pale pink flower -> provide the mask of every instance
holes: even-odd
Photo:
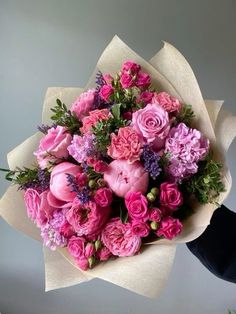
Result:
[[[95,97],[96,92],[95,89],[91,89],[81,94],[80,95],[73,103],[71,108],[71,112],[74,112],[79,119],[82,120],[83,117],[88,115],[88,114],[92,109]]]

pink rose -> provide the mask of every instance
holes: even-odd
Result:
[[[85,257],[88,258],[92,256],[95,252],[95,248],[93,244],[91,243],[87,243],[85,249]]]
[[[82,121],[83,122],[83,126],[79,130],[83,133],[91,133],[91,128],[96,126],[96,125],[99,121],[108,120],[110,115],[109,110],[107,109],[103,109],[99,110],[94,110],[89,112],[89,116],[84,117]]]
[[[136,86],[142,89],[147,88],[149,85],[150,87],[151,82],[151,78],[148,74],[143,72],[139,72],[137,75],[135,83]]]
[[[56,208],[51,206],[48,201],[48,195],[50,191],[48,190],[46,190],[40,194],[40,204],[39,209],[37,213],[37,217],[36,217],[35,221],[38,227],[43,227],[48,221],[48,220],[52,218],[53,214],[53,213],[56,209]]]
[[[160,222],[161,221],[162,213],[160,209],[156,208],[152,208],[150,213],[149,220],[157,222]]]
[[[113,133],[111,135],[111,143],[109,147],[107,152],[109,156],[115,159],[122,160],[120,159],[128,160],[129,163],[132,163],[140,159],[141,149],[141,144],[139,135],[137,133],[132,127],[129,126],[127,127],[120,128],[117,135]]]
[[[136,221],[143,222],[147,221],[149,217],[148,201],[147,201],[146,197],[139,192],[128,192],[125,196],[125,204],[128,210],[128,214],[130,218]]]
[[[112,193],[110,189],[108,188],[99,188],[96,192],[94,198],[95,202],[100,206],[102,207],[106,207],[110,205],[112,201]]]
[[[173,112],[178,112],[181,108],[181,104],[178,99],[171,96],[167,93],[166,92],[163,92],[159,93],[154,93],[153,97],[151,102],[154,104],[158,104],[168,112],[170,113]]]
[[[93,201],[83,205],[76,197],[71,207],[66,214],[66,217],[68,221],[72,226],[74,230],[78,236],[87,235],[91,236],[96,235],[100,232],[104,225],[106,223],[110,213],[110,207],[101,207]]]
[[[96,172],[100,173],[104,173],[107,169],[108,166],[107,163],[104,162],[100,160],[96,161],[93,165],[95,173]]]
[[[174,210],[182,204],[183,200],[181,192],[179,190],[177,184],[165,182],[160,185],[160,204],[172,210]]]
[[[71,238],[74,233],[72,226],[67,222],[66,222],[61,226],[60,231],[60,233],[66,238]]]
[[[160,224],[160,227],[157,231],[157,236],[161,237],[162,236],[170,240],[177,236],[182,230],[182,226],[181,222],[177,219],[172,218],[174,217],[169,216],[164,218],[163,219]]]
[[[109,74],[104,74],[103,77],[104,81],[108,84],[111,84],[113,80],[113,77]]]
[[[122,72],[129,72],[134,75],[138,73],[140,70],[141,68],[142,67],[131,60],[127,60],[122,66]]]
[[[74,112],[79,119],[82,120],[83,117],[88,115],[88,114],[92,109],[95,97],[96,92],[95,89],[91,89],[81,94],[74,102],[71,107],[71,112]]]
[[[130,88],[134,86],[134,81],[133,76],[128,73],[124,72],[121,74],[120,81],[120,82],[123,88],[125,89]]]
[[[107,223],[105,227],[102,231],[101,238],[104,244],[110,251],[113,255],[118,256],[132,256],[139,251],[141,244],[141,238],[133,234],[131,224],[128,223],[124,224],[121,222],[119,218],[113,218]]]
[[[110,85],[103,85],[100,90],[99,93],[100,97],[107,102],[109,102],[110,98],[110,97],[114,92],[114,88]]]
[[[149,225],[146,223],[141,222],[137,221],[133,221],[132,224],[132,230],[133,234],[138,236],[141,237],[147,237],[149,235],[150,229]]]
[[[147,190],[148,184],[148,173],[144,169],[143,165],[138,161],[130,165],[126,160],[114,160],[109,164],[108,168],[104,173],[104,179],[107,183],[111,190],[117,195],[121,197],[124,197],[128,191],[136,192],[140,192],[144,194]]]
[[[72,192],[72,188],[68,180],[68,175],[75,177],[80,173],[81,173],[81,171],[80,167],[74,164],[67,162],[63,162],[53,168],[53,170],[51,174],[50,183],[50,189],[53,195],[58,199],[62,201],[69,202],[73,201],[73,200],[76,196],[76,192]]]
[[[57,126],[56,128],[53,127],[49,129],[47,134],[40,140],[40,143],[38,149],[34,154],[36,157],[39,164],[40,168],[44,169],[50,165],[50,163],[56,163],[62,159],[67,158],[69,154],[67,150],[67,148],[70,144],[72,140],[72,136],[67,132],[66,133],[66,128],[65,128],[61,126]]]
[[[112,255],[112,254],[107,247],[102,247],[102,248],[98,250],[96,256],[97,254],[97,258],[101,261],[107,261]]]
[[[157,140],[164,140],[167,136],[169,132],[170,128],[170,124],[168,114],[163,108],[158,105],[154,104],[149,104],[144,108],[139,110],[133,113],[133,118],[132,120],[133,126],[140,136],[142,136],[147,143],[153,143]]]
[[[38,212],[40,207],[40,201],[41,203],[40,195],[36,189],[35,189],[30,188],[26,190],[24,194],[24,200],[27,210],[27,214],[29,218],[33,221],[35,221]]]
[[[149,91],[144,91],[142,92],[141,92],[137,100],[137,103],[143,102],[146,106],[149,103],[151,103],[153,97],[153,93]]]
[[[88,260],[86,256],[85,255],[85,251],[86,241],[83,237],[79,237],[73,236],[69,239],[67,249],[68,247],[68,252],[75,258],[76,262],[81,269],[83,270],[87,270],[89,266]]]

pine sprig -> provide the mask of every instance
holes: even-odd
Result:
[[[52,113],[53,111],[53,116],[52,114],[51,118],[54,122],[55,125],[58,125],[66,127],[66,128],[70,133],[75,134],[73,133],[80,134],[80,128],[82,125],[81,121],[79,121],[77,117],[74,113],[67,109],[66,105],[65,104],[60,101],[62,100],[57,99],[56,102],[57,103],[54,108],[51,109]]]
[[[220,193],[224,191],[224,185],[221,178],[221,174],[222,164],[219,163],[213,160],[210,153],[203,162],[202,160],[199,164],[199,169],[197,173],[183,183],[183,187],[188,193],[192,194],[197,198],[199,202],[204,204],[209,203],[214,203],[216,198]]]
[[[177,123],[184,123],[188,126],[190,125],[194,117],[195,116],[191,105],[183,104],[181,108],[179,113],[177,114],[176,119]]]

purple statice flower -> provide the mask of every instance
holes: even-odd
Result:
[[[197,163],[205,158],[209,150],[209,140],[205,138],[201,132],[196,129],[190,128],[183,123],[179,123],[176,127],[172,128],[166,140],[165,145],[165,152],[168,153],[170,163],[168,167],[168,172],[175,180],[179,181],[190,176],[198,171]]]
[[[98,71],[96,75],[96,79],[95,81],[97,86],[96,89],[98,91],[100,90],[102,86],[106,84],[106,80],[105,82],[103,75],[101,71]]]
[[[90,195],[88,187],[83,187],[77,194],[77,198],[79,199],[82,204],[84,204],[88,203],[90,199]]]
[[[42,192],[48,189],[50,184],[50,175],[46,169],[38,169],[38,177],[40,188],[40,189]]]
[[[95,136],[92,134],[85,134],[84,136],[74,135],[71,143],[67,148],[69,153],[77,162],[81,163],[87,160],[88,157],[92,155],[96,154],[95,145]]]
[[[52,127],[56,128],[56,124],[51,125],[51,126],[43,124],[37,127],[38,131],[42,132],[43,134],[47,134],[48,130],[52,128]]]
[[[57,247],[65,247],[67,244],[67,240],[60,232],[60,228],[57,227],[61,224],[57,222],[59,221],[62,222],[57,218],[56,217],[52,219],[52,223],[51,223],[50,219],[49,222],[41,228],[41,235],[43,239],[43,243],[44,245],[52,250],[56,250]],[[55,226],[54,228],[53,226],[54,224]]]
[[[143,149],[143,151],[141,155],[141,160],[144,164],[144,167],[145,171],[149,172],[150,176],[155,180],[159,175],[161,171],[161,169],[159,165],[160,156],[155,152],[147,145],[145,145]]]

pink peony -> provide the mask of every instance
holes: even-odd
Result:
[[[154,104],[158,104],[168,112],[170,113],[173,112],[178,112],[181,108],[181,104],[178,99],[171,96],[167,93],[165,92],[162,92],[158,93],[154,93],[153,97],[151,102]]]
[[[156,222],[160,222],[162,217],[162,213],[160,209],[158,208],[152,208],[150,212],[149,220]]]
[[[133,221],[132,224],[132,232],[133,234],[138,236],[141,237],[147,237],[149,235],[150,229],[149,225],[146,223],[141,222],[137,221]]]
[[[183,202],[183,200],[181,192],[179,190],[177,184],[165,182],[160,185],[160,203],[161,205],[170,209],[173,210],[177,209]]]
[[[101,238],[104,244],[110,251],[113,255],[118,256],[132,256],[138,252],[140,248],[141,244],[141,239],[139,236],[132,234],[132,228],[130,223],[123,224],[119,218],[113,218],[107,223],[105,227],[102,231]]]
[[[149,91],[143,91],[143,93],[142,91],[137,99],[137,103],[143,102],[146,106],[149,103],[151,103],[153,97],[153,93]]]
[[[122,160],[120,159],[128,160],[129,163],[132,163],[140,159],[141,149],[140,137],[137,133],[132,127],[129,126],[127,127],[120,128],[117,135],[113,134],[111,134],[111,143],[109,147],[107,152],[109,156],[115,159]]]
[[[148,74],[143,72],[139,72],[137,75],[135,82],[135,85],[140,88],[143,89],[149,87],[151,83],[151,78]]]
[[[67,131],[66,133],[66,128],[65,128],[61,126],[57,126],[56,128],[53,127],[49,129],[47,133],[40,141],[40,143],[38,149],[34,154],[36,156],[39,166],[43,169],[49,166],[53,163],[56,163],[62,159],[67,158],[69,154],[68,153],[67,148],[70,144],[72,139],[72,137]]]
[[[141,67],[141,66],[135,63],[135,62],[131,60],[127,60],[122,66],[122,72],[128,72],[134,75],[138,73],[140,71]]]
[[[79,130],[83,133],[91,133],[91,128],[96,126],[96,124],[100,121],[109,119],[110,114],[108,109],[102,109],[100,110],[94,110],[89,112],[89,116],[84,117],[82,121],[83,122],[83,126]]]
[[[142,136],[147,143],[153,143],[157,140],[164,140],[168,135],[170,128],[170,124],[168,114],[163,108],[158,105],[154,104],[149,104],[144,108],[139,110],[133,113],[133,117],[132,122],[133,126],[140,136]]]
[[[157,231],[157,236],[161,237],[162,236],[170,240],[177,236],[182,230],[182,226],[181,222],[177,219],[174,218],[170,216],[163,218],[163,219],[160,224],[160,228]]]
[[[149,219],[149,215],[148,202],[146,198],[142,193],[138,192],[128,192],[125,196],[125,204],[127,208],[129,217],[132,219],[136,221],[143,222],[147,221]]]
[[[64,162],[54,167],[52,172],[51,174],[50,185],[50,189],[53,195],[58,199],[62,201],[69,202],[73,201],[77,193],[73,192],[72,193],[72,188],[68,180],[68,175],[75,177],[79,174],[81,173],[81,168],[78,166],[74,164],[68,162]]]
[[[143,165],[138,161],[130,165],[126,160],[113,160],[109,165],[107,170],[104,174],[104,179],[107,183],[111,190],[117,195],[123,198],[128,191],[145,193],[147,191],[148,183],[148,173],[144,169]]]
[[[26,190],[24,194],[24,201],[26,206],[27,212],[28,217],[33,221],[35,221],[38,211],[39,213],[40,203],[41,201],[39,192],[35,189],[30,188]]]
[[[99,206],[104,207],[110,206],[110,205],[112,201],[112,193],[110,189],[108,188],[99,188],[96,192],[94,198],[95,201]]]
[[[107,84],[109,85],[103,85],[100,90],[99,93],[100,97],[107,102],[111,101],[110,100],[110,96],[114,93],[114,89],[111,85]]]
[[[101,230],[106,222],[109,216],[110,212],[110,207],[101,207],[93,201],[83,205],[76,197],[71,208],[67,211],[66,217],[68,221],[72,226],[75,232],[80,236],[85,235],[92,236],[98,234]]]
[[[126,89],[130,88],[134,86],[134,79],[132,75],[128,73],[124,72],[121,74],[120,81],[120,82],[123,88]]]
[[[88,114],[92,109],[95,98],[96,91],[94,90],[96,89],[91,89],[81,94],[74,102],[71,107],[71,112],[74,112],[79,119],[82,120],[83,117],[88,115]]]

